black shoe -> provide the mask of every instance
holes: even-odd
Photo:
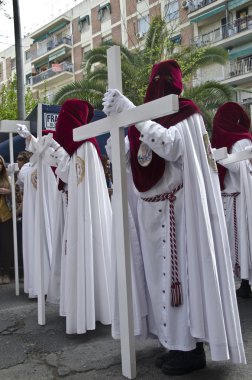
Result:
[[[250,298],[252,294],[251,287],[248,280],[246,280],[242,279],[241,283],[240,288],[236,290],[236,293],[237,297],[244,298]]]
[[[176,350],[171,350],[163,353],[158,356],[155,361],[155,366],[158,368],[162,368],[162,367],[164,364],[165,363],[172,359],[176,354],[180,353],[180,351]]]
[[[197,349],[190,351],[179,351],[179,354],[177,354],[168,362],[164,363],[162,367],[162,372],[167,375],[181,375],[189,373],[196,370],[202,369],[206,367],[206,359],[204,349],[202,345],[202,349]]]

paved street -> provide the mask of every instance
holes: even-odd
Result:
[[[115,379],[125,379],[121,374],[120,353],[120,347],[119,342],[112,340],[110,333],[110,326],[98,325],[96,331],[81,335],[65,335],[65,319],[58,316],[57,307],[46,305],[46,326],[37,325],[37,304],[35,300],[30,300],[23,294],[22,283],[20,290],[21,296],[15,296],[15,289],[13,281],[10,285],[0,285],[0,380],[48,380],[65,379],[70,380]],[[207,358],[207,368],[181,377],[184,380],[252,380],[252,299],[246,300],[239,300],[239,309],[248,364],[238,366],[225,362],[216,363],[210,360],[208,348],[206,346]],[[178,377],[167,377],[159,370],[154,367],[155,356],[160,352],[160,348],[155,340],[150,340],[143,342],[137,342],[137,379],[178,379]]]

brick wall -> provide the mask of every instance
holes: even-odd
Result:
[[[138,43],[137,36],[136,38],[137,28],[137,18],[136,16],[127,21],[127,25],[128,41],[128,47],[130,48],[135,47]]]
[[[79,46],[74,47],[73,51],[74,57],[74,71],[77,71],[81,69],[81,66],[83,61],[82,50],[81,45],[77,45]]]
[[[120,43],[121,43],[122,39],[121,29],[121,25],[119,25],[117,26],[112,28],[112,37],[113,41]]]
[[[150,13],[150,20],[152,20],[152,18],[156,16],[161,14],[161,5],[159,4],[156,5],[150,8],[149,15]]]
[[[120,4],[119,0],[112,0],[110,1],[111,7],[111,24],[113,25],[115,23],[119,22],[121,18],[121,15]]]
[[[81,38],[81,35],[78,28],[79,24],[78,25],[79,17],[75,19],[74,18],[72,25],[73,42],[73,44],[75,44],[79,42],[80,42]]]
[[[101,31],[101,24],[99,19],[98,18],[98,12],[99,6],[96,7],[91,9],[91,18],[92,30],[92,34],[95,34]]]
[[[134,14],[137,10],[137,6],[136,1],[130,0],[126,0],[126,16],[131,16],[129,15]]]
[[[101,43],[102,42],[102,38],[101,34],[93,38],[93,48],[94,48],[98,47]]]

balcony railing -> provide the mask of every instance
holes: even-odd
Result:
[[[189,0],[188,5],[188,13],[194,12],[195,11],[212,3],[218,1],[216,0]]]
[[[227,74],[226,72],[226,77],[229,78],[240,75],[249,74],[247,73],[252,73],[252,56],[249,56],[249,57],[236,61],[234,61],[230,62],[230,70]]]
[[[49,38],[43,41],[40,46],[36,51],[31,53],[31,60],[33,60],[45,54],[51,50],[63,44],[65,44],[71,46],[72,46],[72,39],[70,35],[65,35],[65,36],[58,38]]]
[[[209,32],[201,34],[193,39],[192,42],[198,46],[203,46],[209,44],[215,43],[229,37],[245,31],[251,29],[252,29],[252,15],[247,15],[247,16],[240,18],[239,18],[234,21],[221,26]]]
[[[39,74],[30,78],[30,86],[35,85],[50,78],[63,72],[73,72],[73,64],[68,62],[63,62],[60,64],[54,65],[54,66],[47,70],[42,72]]]

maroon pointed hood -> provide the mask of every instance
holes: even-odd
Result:
[[[63,147],[71,157],[77,149],[87,141],[93,143],[101,160],[101,154],[99,146],[97,140],[93,138],[88,139],[77,142],[73,141],[73,130],[78,127],[88,124],[92,119],[94,114],[94,110],[92,106],[89,102],[77,99],[67,99],[63,104],[60,111],[56,124],[56,130],[54,136],[55,140]],[[59,180],[58,190],[63,190],[64,184],[62,180]]]
[[[155,152],[152,152],[152,159],[149,165],[145,167],[141,166],[138,161],[138,151],[141,143],[140,139],[140,133],[135,126],[129,127],[128,135],[130,144],[131,162],[132,173],[135,186],[141,192],[147,191],[155,185],[161,178],[165,169],[165,160],[157,155]],[[144,102],[146,103],[170,94],[180,95],[183,89],[182,80],[182,73],[180,67],[176,61],[172,60],[168,60],[155,64],[153,66]],[[155,121],[166,128],[168,128],[184,120],[193,114],[200,112],[199,108],[189,99],[179,98],[179,112],[156,119]]]
[[[232,102],[227,102],[219,107],[215,115],[213,120],[213,124],[211,144],[213,148],[227,147],[228,152],[230,152],[232,146],[238,141],[244,139],[248,139],[252,141],[252,135],[249,131],[250,125],[250,120],[248,116],[242,107],[238,103]],[[223,191],[224,187],[224,179],[227,169],[221,165],[217,164],[218,165],[218,169],[221,188]]]
[[[94,110],[91,104],[86,101],[81,100],[77,99],[67,99],[63,104],[60,111],[56,124],[55,140],[65,149],[70,156],[85,142],[88,141],[94,144],[100,156],[100,150],[97,142],[95,138],[88,139],[84,141],[73,141],[73,130],[78,127],[88,124],[92,119],[94,114]]]

